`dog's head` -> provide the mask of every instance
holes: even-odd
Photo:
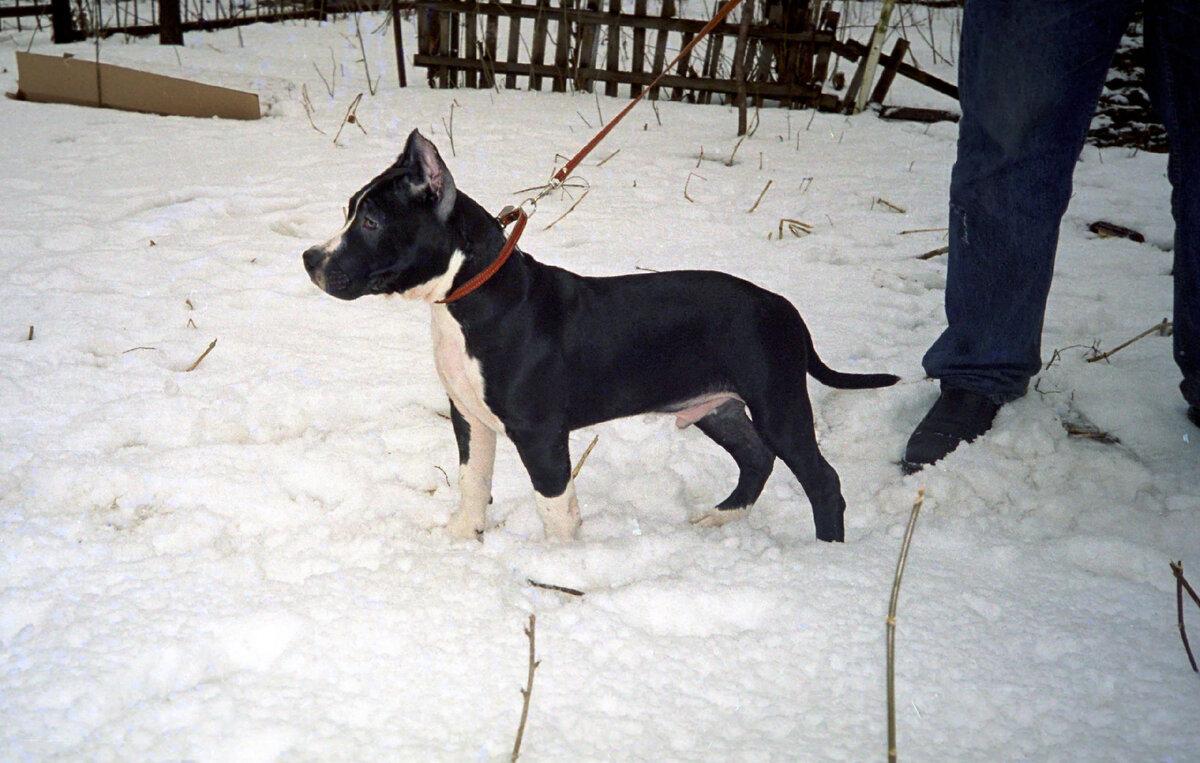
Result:
[[[329,294],[348,301],[369,294],[397,294],[412,298],[436,298],[447,289],[461,262],[447,224],[458,196],[452,177],[434,145],[414,130],[395,164],[350,197],[345,227],[327,243],[307,249],[302,258],[312,282]]]

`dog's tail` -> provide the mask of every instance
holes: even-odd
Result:
[[[899,381],[901,377],[891,374],[878,373],[872,374],[844,373],[832,369],[823,363],[817,353],[810,335],[808,339],[809,349],[807,370],[811,376],[825,386],[840,389],[862,389],[886,387],[893,385]]]

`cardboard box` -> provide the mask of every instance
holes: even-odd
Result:
[[[18,79],[17,98],[37,102],[61,103],[118,109],[164,115],[256,120],[261,116],[257,94],[225,88],[77,58],[49,56],[17,51]]]

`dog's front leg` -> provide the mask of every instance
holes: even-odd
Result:
[[[450,406],[451,418],[459,453],[459,472],[460,508],[447,523],[447,530],[453,537],[461,539],[476,539],[483,532],[486,520],[486,509],[491,500],[491,491],[496,445],[496,433],[476,418],[464,413],[451,401]]]
[[[530,476],[535,492],[535,502],[547,538],[563,540],[575,539],[581,524],[580,513],[572,479],[567,433],[565,429],[538,429],[529,431],[512,431],[508,432]]]

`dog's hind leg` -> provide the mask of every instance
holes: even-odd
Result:
[[[474,417],[465,414],[451,401],[450,408],[452,424],[458,448],[460,464],[459,469],[460,507],[447,523],[447,530],[453,537],[462,539],[477,538],[483,532],[486,520],[486,509],[491,500],[491,491],[496,445],[496,433]]]
[[[793,392],[775,401],[773,405],[758,407],[749,405],[755,427],[768,447],[783,460],[799,481],[812,507],[816,536],[819,540],[831,542],[844,542],[844,517],[845,505],[837,473],[821,454],[816,439],[812,407],[802,378],[797,385],[793,379]]]
[[[772,470],[776,456],[763,442],[745,412],[745,404],[739,400],[732,399],[726,401],[706,416],[696,422],[697,428],[723,448],[733,457],[739,468],[738,482],[731,494],[713,509],[696,518],[692,523],[706,527],[714,527],[744,516],[759,497]]]

